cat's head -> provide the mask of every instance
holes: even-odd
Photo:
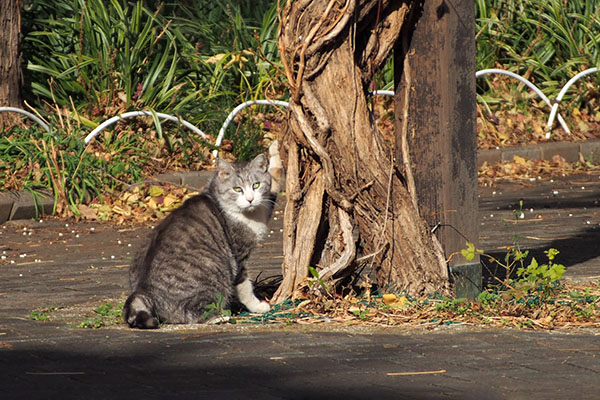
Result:
[[[217,173],[211,184],[211,190],[216,197],[223,208],[227,211],[240,213],[251,212],[257,208],[267,206],[270,200],[271,177],[267,170],[268,168],[268,161],[266,155],[262,154],[248,162],[236,163],[230,163],[222,159],[217,159]]]

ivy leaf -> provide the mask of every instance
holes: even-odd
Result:
[[[467,248],[461,250],[461,253],[466,260],[471,262],[474,258],[476,254],[484,254],[483,250],[475,248],[475,245],[471,242],[466,242]]]

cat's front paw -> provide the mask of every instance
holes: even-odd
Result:
[[[270,304],[265,301],[260,301],[250,307],[248,307],[248,310],[252,313],[265,313],[269,311],[271,307],[270,308]]]
[[[279,153],[278,142],[277,140],[270,145],[269,150],[269,164],[268,171],[271,176],[271,191],[274,193],[278,193],[282,188],[284,177],[284,170]]]

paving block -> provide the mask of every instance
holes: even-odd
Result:
[[[34,192],[35,194],[28,192],[20,192],[15,195],[15,199],[9,219],[12,220],[36,218],[39,214],[51,214],[54,206],[54,196],[46,192]]]
[[[595,164],[600,163],[600,141],[586,141],[588,142],[583,142],[579,144],[580,152],[585,159]]]
[[[579,160],[579,150],[580,152],[579,144],[575,143],[567,142],[557,142],[553,143],[543,143],[540,147],[542,154],[542,158],[546,160],[552,160],[553,156],[558,155],[564,158],[568,162],[575,162]]]
[[[10,192],[2,192],[0,195],[0,224],[5,222],[9,220],[13,206],[13,205],[17,198],[17,194]]]

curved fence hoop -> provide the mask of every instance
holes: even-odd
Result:
[[[21,114],[26,116],[30,118],[36,122],[44,128],[48,133],[52,133],[51,128],[43,121],[37,116],[34,114],[25,110],[15,107],[0,107],[0,112],[12,112]]]
[[[288,107],[289,103],[284,101],[274,100],[251,100],[240,104],[233,109],[227,117],[222,126],[218,134],[215,144],[216,147],[220,147],[224,137],[226,130],[228,126],[232,121],[235,116],[245,108],[252,105],[273,105],[277,106]],[[218,155],[218,150],[214,150],[213,154],[216,159]]]
[[[598,72],[598,68],[594,67],[585,70],[577,74],[570,79],[561,90],[556,98],[556,102],[552,106],[551,112],[547,124],[547,129],[551,129],[555,118],[557,114],[559,103],[562,99],[568,90],[575,82],[581,78],[594,73]],[[559,113],[558,114],[559,122],[561,118]]]
[[[381,95],[394,96],[395,94],[395,92],[391,90],[376,90],[369,93],[372,95]]]
[[[277,100],[271,100],[265,99],[263,100],[253,100],[247,101],[235,107],[230,113],[227,117],[222,126],[218,134],[215,144],[216,147],[220,147],[224,137],[227,128],[232,121],[235,116],[245,108],[254,105],[272,105],[284,107],[289,107],[289,102]],[[393,96],[395,91],[386,90],[378,90],[371,92],[371,95],[386,95]],[[214,150],[213,153],[215,159],[218,155],[218,150]]]
[[[513,78],[518,80],[523,83],[536,93],[536,94],[552,109],[559,104],[556,103],[553,105],[549,98],[535,85],[525,78],[517,74],[510,71],[499,69],[486,69],[475,72],[476,78],[489,74],[499,74],[506,75]],[[559,113],[558,118],[559,122],[567,134],[571,133],[566,123]],[[549,138],[551,132],[546,132],[546,138]],[[558,102],[560,100],[557,98]],[[552,111],[551,112],[552,117]]]
[[[199,134],[203,139],[207,139],[207,135],[202,131],[192,124],[180,118],[167,114],[157,112],[153,113],[149,111],[133,111],[131,112],[127,112],[110,118],[99,125],[91,132],[86,137],[84,141],[86,145],[98,134],[107,127],[117,122],[122,119],[143,116],[151,116],[156,115],[157,117],[167,119],[181,124]]]

